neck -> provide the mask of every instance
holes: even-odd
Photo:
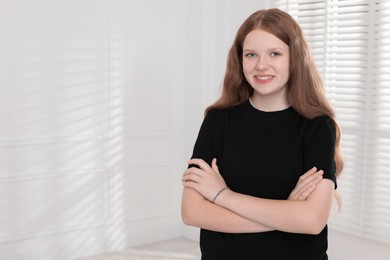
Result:
[[[257,98],[253,96],[249,97],[249,99],[252,106],[257,109],[265,112],[269,112],[280,111],[286,109],[290,106],[289,101],[288,103],[287,98],[283,100],[277,101],[267,100],[259,98]]]

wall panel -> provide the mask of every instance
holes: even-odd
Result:
[[[105,224],[109,219],[109,210],[107,201],[109,195],[107,186],[109,173],[103,172],[89,172],[81,174],[70,174],[62,176],[50,177],[40,177],[22,180],[13,181],[13,180],[8,181],[4,180],[0,182],[0,197],[8,200],[0,200],[0,211],[8,214],[0,214],[0,231],[1,229],[0,241],[14,240],[20,238],[24,238],[33,237],[40,234],[53,234],[74,229]]]
[[[126,76],[129,83],[125,90],[125,154],[126,170],[124,178],[125,218],[129,231],[130,244],[135,244],[180,236],[181,223],[179,209],[181,184],[179,172],[175,172],[180,161],[181,138],[182,94],[186,87],[183,82],[185,63],[185,48],[182,44],[185,36],[185,27],[183,10],[187,1],[158,1],[148,0],[146,1],[134,1],[128,2],[128,26],[127,30],[128,44],[127,61],[135,61],[126,68]]]
[[[133,173],[126,175],[126,195],[125,195],[127,202],[128,218],[131,220],[139,220],[153,218],[158,218],[164,216],[168,216],[173,214],[173,205],[171,193],[172,191],[172,180],[170,177],[171,168],[169,164],[146,164],[144,165],[130,165],[129,170]]]
[[[105,164],[103,160],[103,144],[105,140],[101,139],[95,140],[89,139],[74,140],[70,141],[62,139],[45,139],[38,142],[31,141],[31,143],[0,143],[0,180],[7,179],[21,179],[33,178],[37,176],[46,176],[51,177],[60,176],[69,172],[92,171],[105,168]]]
[[[146,1],[132,1],[131,10],[133,12],[129,30],[129,60],[136,61],[128,72],[129,74],[129,81],[126,116],[129,119],[127,127],[130,134],[137,134],[170,132],[172,125],[172,83],[173,55],[175,55],[172,49],[173,31],[172,11],[173,1],[158,1],[148,0]]]

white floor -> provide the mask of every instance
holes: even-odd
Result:
[[[198,243],[187,239],[181,238],[174,239],[150,244],[115,252],[79,259],[80,260],[200,260],[200,254],[199,247]]]

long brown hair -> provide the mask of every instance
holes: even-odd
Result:
[[[336,177],[341,173],[344,164],[339,147],[340,139],[340,129],[335,119],[335,113],[326,96],[321,76],[315,65],[310,49],[304,37],[302,30],[295,20],[288,14],[278,9],[259,10],[249,16],[241,26],[237,33],[233,44],[228,54],[227,65],[220,98],[205,110],[205,114],[212,109],[217,108],[223,109],[233,107],[242,103],[246,102],[253,93],[253,89],[246,80],[243,72],[242,61],[243,43],[248,33],[256,29],[261,29],[276,36],[289,46],[290,57],[289,66],[290,70],[287,85],[288,100],[291,106],[300,114],[306,118],[311,119],[320,116],[329,116],[333,121],[336,133],[335,151]]]

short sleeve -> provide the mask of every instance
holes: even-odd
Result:
[[[332,180],[335,184],[335,188],[337,188],[336,175],[336,167],[334,158],[335,148],[335,126],[332,120],[328,117],[319,117],[313,120],[309,130],[304,138],[304,170],[306,171],[315,166],[319,170],[325,171],[323,177]]]
[[[207,114],[203,121],[199,131],[198,136],[196,140],[191,158],[195,158],[202,159],[209,164],[211,164],[212,159],[217,156],[215,146],[215,133],[216,129],[215,111],[211,109]]]

